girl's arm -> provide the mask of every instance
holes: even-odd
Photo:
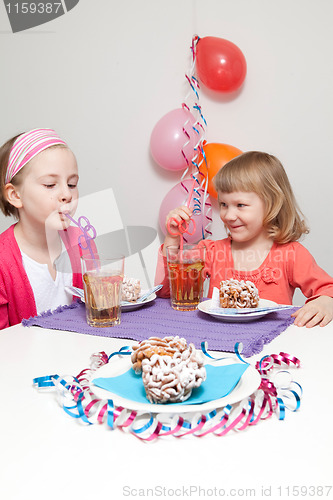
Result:
[[[4,329],[10,326],[9,323],[8,315],[8,311],[7,304],[1,304],[0,307],[0,330]]]
[[[165,298],[170,297],[169,281],[168,276],[166,256],[166,246],[179,246],[180,242],[180,236],[177,235],[178,229],[178,224],[170,220],[170,226],[171,232],[176,234],[170,234],[170,231],[168,227],[168,221],[173,218],[177,221],[181,222],[184,221],[189,222],[193,211],[186,206],[182,206],[170,211],[166,218],[166,227],[167,233],[165,237],[164,242],[159,251],[155,279],[155,285],[162,283],[163,287],[157,294],[158,296]]]
[[[2,275],[0,275],[0,330],[1,330],[10,326],[9,324],[8,307],[8,300],[6,295],[4,291],[5,291],[5,286],[2,277]]]
[[[309,328],[317,325],[326,326],[333,318],[333,278],[329,275],[320,267],[307,249],[298,242],[293,245],[294,252],[290,255],[294,257],[289,259],[289,264],[288,262],[290,283],[295,287],[299,287],[304,295],[308,298],[305,305],[292,315],[295,319],[295,325],[300,326],[305,326]]]

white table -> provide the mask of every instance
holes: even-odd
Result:
[[[266,354],[287,352],[301,359],[302,367],[293,371],[296,380],[303,386],[304,394],[300,410],[296,413],[288,412],[284,421],[279,421],[275,416],[241,432],[231,432],[225,437],[208,436],[203,438],[189,437],[178,439],[172,437],[159,439],[149,444],[141,442],[134,436],[119,430],[109,430],[105,424],[86,426],[68,416],[58,405],[53,393],[39,393],[32,385],[32,378],[56,373],[60,375],[77,375],[81,369],[88,367],[91,353],[105,350],[108,354],[131,341],[105,338],[18,325],[0,332],[1,411],[0,416],[0,497],[5,500],[97,498],[101,495],[105,498],[166,498],[180,496],[195,498],[229,496],[259,498],[267,496],[288,498],[296,496],[298,490],[300,498],[332,498],[333,493],[326,488],[332,484],[332,367],[333,324],[323,328],[318,327],[311,329],[290,327],[264,349],[263,353],[250,359],[251,364]],[[324,487],[323,494],[313,495],[309,486]],[[300,496],[300,486],[309,487],[308,496]]]

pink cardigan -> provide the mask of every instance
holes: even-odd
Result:
[[[20,323],[24,317],[26,319],[37,314],[36,306],[33,291],[22,263],[22,258],[20,250],[14,235],[15,223],[0,235],[0,329],[5,328]],[[80,258],[82,251],[78,244],[78,237],[81,233],[79,229],[74,227],[71,227],[59,233],[64,243],[70,259],[73,273],[73,285],[82,288],[82,280],[80,264]]]
[[[220,281],[232,278],[240,280],[251,280],[258,289],[261,298],[271,300],[281,304],[292,304],[293,295],[296,288],[300,288],[303,294],[310,300],[322,295],[333,297],[333,278],[317,265],[314,259],[305,247],[298,242],[294,242],[282,245],[274,243],[267,257],[258,269],[246,272],[235,270],[232,255],[230,239],[217,240],[219,241],[203,240],[197,246],[206,246],[206,256],[205,271],[210,280],[208,296],[211,298],[213,287],[220,287]],[[167,271],[167,264],[160,248],[155,279],[155,284],[164,284],[159,294],[162,297],[170,297],[170,292]]]

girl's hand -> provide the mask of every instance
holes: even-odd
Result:
[[[178,224],[170,219],[174,219],[178,222],[189,222],[193,214],[193,212],[189,207],[185,206],[181,206],[169,212],[166,218],[166,227],[167,231],[170,236],[175,236],[169,233],[168,223],[170,220],[170,228],[172,233],[177,232]]]
[[[166,225],[167,233],[164,241],[163,248],[163,255],[166,255],[166,250],[165,250],[167,246],[175,246],[179,245],[180,240],[180,236],[178,233],[178,225],[175,221],[180,222],[189,222],[191,218],[193,213],[191,209],[186,206],[181,206],[169,212],[166,218]],[[169,230],[168,223],[169,219],[170,221],[170,228]],[[176,219],[173,222],[171,219]],[[176,234],[170,234],[174,232]]]
[[[301,327],[305,325],[308,329],[317,325],[322,326],[326,326],[333,318],[333,298],[326,296],[321,296],[315,299],[314,299],[307,303],[301,308],[291,315],[295,318],[294,324]]]

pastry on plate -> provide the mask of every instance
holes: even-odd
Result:
[[[141,292],[141,287],[140,280],[135,279],[124,276],[122,287],[122,301],[132,302],[136,302],[140,296]]]
[[[255,285],[250,281],[239,281],[235,279],[228,279],[230,280],[221,281],[219,293],[220,303],[221,308],[254,308],[258,307],[259,303],[259,296],[258,291]]]
[[[142,378],[146,393],[147,399],[152,403],[170,403],[181,402],[187,400],[195,387],[199,387],[206,378],[206,371],[201,352],[196,350],[195,346],[191,342],[188,346],[185,339],[177,336],[171,337],[162,338],[156,337],[152,337],[133,346],[133,352],[131,358],[135,372],[142,373]]]

